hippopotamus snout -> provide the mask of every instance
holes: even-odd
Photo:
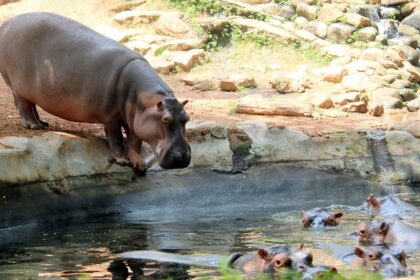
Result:
[[[162,168],[167,169],[174,169],[183,168],[187,167],[190,163],[191,159],[191,149],[190,147],[187,143],[183,149],[178,148],[167,152],[160,158],[159,164]]]

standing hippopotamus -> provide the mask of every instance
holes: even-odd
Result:
[[[387,277],[393,277],[410,276],[414,274],[414,272],[412,269],[408,269],[406,263],[406,255],[404,251],[396,253],[374,249],[370,249],[367,251],[365,251],[359,247],[355,247],[354,254],[359,258],[354,260],[352,263],[354,265],[361,266],[367,269],[372,272],[379,272],[383,275]]]
[[[280,271],[285,268],[291,268],[292,264],[291,259],[287,255],[283,253],[279,253],[275,251],[271,252],[261,248],[256,253],[252,253],[244,255],[239,253],[236,253],[230,256],[228,260],[228,266],[236,269],[246,274],[272,273],[276,273]]]
[[[367,199],[367,206],[368,214],[373,217],[379,214],[383,217],[396,216],[400,216],[404,214],[412,215],[416,215],[420,213],[419,209],[413,205],[401,199],[397,196],[393,194],[383,197],[378,198],[372,193]]]
[[[143,141],[150,144],[162,168],[183,168],[189,165],[191,156],[190,148],[186,140],[185,124],[190,119],[184,109],[185,102],[181,103],[176,99],[172,90],[155,72],[150,65],[141,55],[73,20],[55,14],[38,12],[20,15],[7,20],[0,28],[0,73],[11,90],[23,124],[27,129],[44,129],[48,124],[40,119],[36,109],[36,104],[53,115],[70,121],[94,123],[103,123],[111,152],[109,161],[124,165],[132,165],[137,172],[142,173],[146,170],[144,161],[140,153],[140,148]],[[124,142],[122,128],[126,131],[127,138],[127,146]]]
[[[330,213],[327,209],[323,208],[315,208],[310,210],[301,212],[302,216],[302,221],[301,219],[302,225],[306,228],[310,227],[314,227],[316,228],[322,226],[336,226],[340,223],[338,219],[342,217],[343,213],[340,212],[336,213]]]
[[[420,248],[420,229],[409,224],[401,221],[381,221],[375,220],[368,225],[364,223],[360,225],[358,233],[359,239],[360,244],[371,244],[380,245],[385,244],[391,246],[395,246],[410,249],[415,249]]]

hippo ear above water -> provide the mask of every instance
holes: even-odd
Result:
[[[334,216],[336,218],[341,218],[343,215],[343,213],[339,212],[337,213],[335,213]]]
[[[269,255],[267,251],[263,249],[259,249],[257,253],[258,253],[259,257],[265,260],[267,260]]]
[[[359,257],[362,258],[364,257],[365,253],[360,247],[355,247],[354,250],[354,254]]]

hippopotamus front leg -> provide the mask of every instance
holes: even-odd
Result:
[[[114,119],[104,125],[105,129],[105,133],[107,138],[110,149],[110,155],[108,159],[109,163],[116,163],[123,166],[130,166],[130,161],[127,155],[124,145],[124,139],[122,133],[121,127],[121,123],[119,119]]]
[[[13,94],[14,99],[16,107],[18,110],[24,127],[30,129],[43,129],[47,127],[48,127],[48,123],[40,120],[35,104],[15,94]]]
[[[146,171],[146,166],[144,160],[141,155],[140,152],[141,147],[142,143],[142,140],[135,135],[134,131],[133,131],[126,127],[127,138],[128,152],[128,156],[132,166],[135,171],[138,175],[144,175]]]

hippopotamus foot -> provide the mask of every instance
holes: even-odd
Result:
[[[48,127],[48,123],[41,120],[40,119],[35,104],[31,102],[24,98],[23,98],[16,94],[13,94],[15,103],[16,106],[19,111],[20,116],[24,127],[28,129],[44,129]]]
[[[146,166],[145,162],[140,153],[140,149],[142,144],[142,141],[131,131],[127,128],[126,129],[127,133],[128,155],[129,158],[132,166],[137,175],[144,175],[146,172]]]

